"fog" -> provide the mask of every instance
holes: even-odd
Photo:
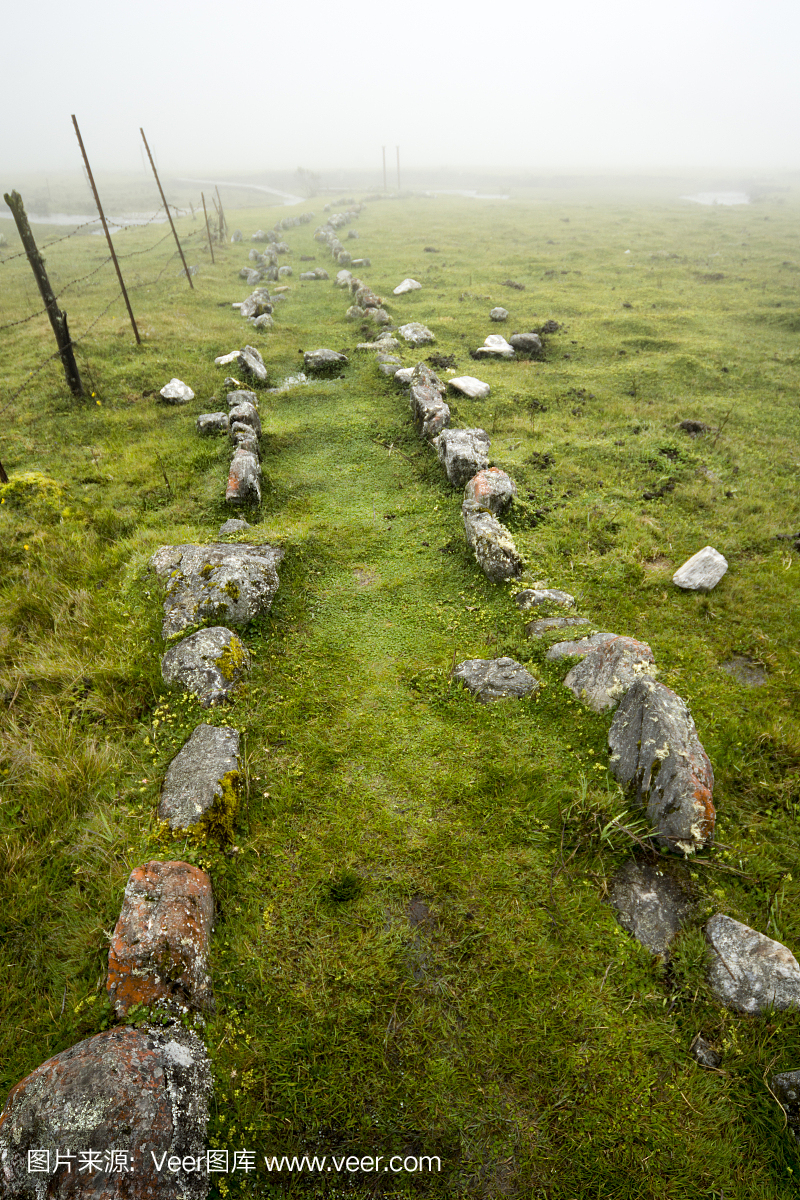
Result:
[[[246,0],[234,6],[199,0],[190,5],[141,0],[134,6],[79,0],[41,2],[7,11],[3,22],[2,129],[0,136],[0,183],[13,187],[15,172],[79,170],[80,156],[69,115],[76,113],[94,169],[139,172],[145,168],[138,126],[143,126],[162,170],[185,174],[352,169],[381,171],[381,147],[385,145],[392,182],[398,144],[404,165],[415,172],[470,167],[524,171],[656,171],[670,168],[780,170],[800,167],[797,133],[800,79],[796,64],[800,11],[796,0],[557,0],[510,0],[504,5],[406,0],[397,5],[313,0],[279,5]]]

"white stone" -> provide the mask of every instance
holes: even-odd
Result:
[[[496,334],[488,335],[483,346],[478,348],[475,353],[481,357],[491,357],[514,358],[516,353],[513,348],[502,335]]]
[[[239,355],[239,351],[232,351],[231,353],[215,358],[215,365],[221,366],[228,365],[237,361]]]
[[[800,1008],[800,967],[795,957],[787,947],[724,914],[716,913],[706,924],[706,937],[710,947],[709,980],[712,992],[720,1002],[737,1011],[755,1013],[774,1009]]]
[[[470,376],[461,376],[447,380],[448,385],[470,398],[475,399],[483,399],[489,396],[490,392],[490,386],[486,383]]]
[[[712,590],[724,575],[729,567],[725,557],[712,547],[708,545],[694,555],[679,568],[673,576],[673,583],[685,590]]]
[[[408,278],[406,278],[397,286],[393,290],[393,294],[398,295],[404,294],[411,291],[419,290],[422,288],[422,284],[415,280]]]
[[[402,385],[407,386],[411,383],[414,369],[412,368],[402,368],[394,374],[394,380]]]
[[[166,401],[174,404],[185,403],[195,398],[195,394],[190,387],[177,378],[172,378],[160,391],[161,397]]]
[[[502,322],[508,319],[509,311],[502,307],[499,306],[492,309],[489,315],[491,320],[497,322]]]
[[[405,340],[414,345],[423,345],[435,342],[435,336],[427,327],[418,322],[412,322],[399,327],[399,333]]]

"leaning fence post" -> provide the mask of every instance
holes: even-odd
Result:
[[[204,195],[201,191],[201,198],[202,200],[206,227],[212,263],[215,262],[213,249],[213,245],[210,230],[207,211]]]
[[[74,355],[72,343],[68,330],[66,312],[59,309],[56,298],[45,269],[44,260],[38,249],[27,219],[22,198],[18,192],[14,191],[9,194],[4,194],[4,200],[12,212],[24,248],[32,269],[56,339],[68,386],[75,396],[84,396],[84,390]],[[6,473],[1,472],[0,480]]]
[[[166,212],[178,249],[189,284],[193,291],[193,285],[191,277],[178,237],[160,181],[152,155],[143,130],[140,126],[140,131],[151,165]]]

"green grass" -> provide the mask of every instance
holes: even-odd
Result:
[[[411,427],[405,397],[356,346],[363,333],[343,317],[349,298],[329,283],[298,283],[302,252],[334,272],[310,225],[288,231],[296,277],[262,349],[274,383],[300,366],[298,351],[323,346],[351,351],[345,377],[261,399],[265,488],[252,537],[286,547],[274,608],[244,633],[255,666],[234,707],[205,713],[161,683],[160,590],[146,563],[161,543],[214,539],[225,509],[226,441],[197,439],[193,416],[225,405],[217,356],[255,338],[228,306],[249,290],[236,276],[250,245],[220,247],[214,267],[191,219],[178,225],[201,269],[190,292],[168,245],[134,259],[132,302],[145,342],[136,348],[121,304],[98,324],[77,355],[93,396],[74,402],[53,365],[42,370],[3,415],[0,456],[11,477],[37,470],[63,488],[10,494],[0,509],[1,834],[7,866],[0,874],[0,1059],[4,1092],[41,1062],[110,1022],[103,990],[108,945],[128,871],[152,857],[181,857],[211,870],[218,907],[212,966],[219,1011],[203,1030],[216,1072],[211,1142],[266,1153],[440,1154],[443,1173],[335,1179],[257,1175],[243,1194],[644,1200],[771,1200],[795,1195],[800,1163],[764,1079],[800,1064],[799,1015],[734,1016],[714,1003],[704,984],[702,921],[717,908],[800,950],[798,655],[798,554],[774,535],[800,530],[797,381],[798,273],[797,196],[740,210],[585,202],[414,200],[368,205],[355,227],[374,267],[362,273],[397,321],[424,320],[437,334],[436,350],[493,385],[489,400],[453,402],[453,425],[481,425],[491,432],[493,461],[516,479],[520,498],[508,523],[527,562],[526,579],[570,590],[596,626],[648,640],[665,681],[687,700],[715,770],[719,847],[691,865],[698,908],[666,969],[619,929],[605,898],[610,877],[634,844],[608,822],[644,828],[605,771],[608,718],[585,711],[561,685],[565,667],[544,661],[545,643],[527,642],[510,587],[488,584],[465,548],[457,495]],[[243,731],[247,784],[232,847],[167,836],[156,818],[160,782],[172,756],[203,718]],[[525,662],[545,685],[530,701],[482,706],[448,681],[453,661],[508,653]],[[557,320],[542,362],[474,363],[468,353],[490,333],[489,307],[509,307],[506,333]],[[51,347],[49,327],[40,319],[5,332],[3,394],[12,395]],[[673,569],[708,542],[726,555],[731,569],[708,598],[682,594],[670,584]],[[113,298],[113,276],[107,267],[63,299],[77,333]],[[61,281],[86,273],[104,257],[102,243],[80,235],[46,252]],[[0,325],[39,307],[23,259],[4,265]],[[766,686],[748,691],[718,668],[733,654],[751,655],[766,667]],[[698,1030],[723,1049],[722,1073],[703,1072],[687,1051]],[[153,395],[174,374],[197,392],[192,405],[167,409]],[[281,215],[276,209],[236,212],[245,236]],[[122,253],[146,248],[162,235],[151,229],[117,236]],[[395,300],[390,288],[410,274],[425,287]],[[712,429],[693,441],[676,426],[687,417]]]

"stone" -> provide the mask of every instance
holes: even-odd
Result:
[[[575,606],[575,597],[559,589],[539,588],[527,589],[516,594],[513,598],[518,607],[523,612],[539,606],[552,604],[568,608]]]
[[[236,450],[246,451],[255,456],[258,461],[260,461],[260,453],[257,435],[251,426],[239,422],[235,422],[230,429],[231,440]]]
[[[666,869],[660,864],[654,865],[645,859],[639,860],[634,858],[627,861],[613,876],[608,897],[621,926],[654,954],[665,960],[669,957],[669,945],[691,913],[694,904],[671,870]]]
[[[356,290],[354,294],[355,303],[365,309],[372,307],[377,308],[383,306],[383,301],[369,286],[361,284]]]
[[[535,692],[541,684],[522,665],[509,657],[502,657],[497,659],[472,659],[459,663],[452,672],[452,678],[460,680],[483,703],[509,698],[520,699]]]
[[[467,481],[465,488],[465,498],[475,501],[480,507],[487,509],[495,516],[500,516],[508,508],[517,492],[516,485],[507,473],[496,467],[491,467],[480,471]]]
[[[649,644],[627,637],[618,637],[603,642],[588,653],[571,669],[564,680],[564,685],[580,700],[595,712],[601,712],[615,708],[621,698],[639,677],[646,675],[653,679],[657,671],[653,654]]]
[[[690,1052],[697,1062],[702,1066],[714,1070],[720,1067],[722,1060],[722,1056],[714,1049],[713,1045],[704,1038],[698,1032],[690,1046]]]
[[[257,455],[249,450],[237,448],[231,461],[227,483],[225,499],[228,503],[257,505],[261,504],[261,468]]]
[[[166,640],[207,620],[235,625],[243,625],[269,610],[279,585],[276,567],[283,559],[283,550],[265,544],[256,546],[244,543],[212,543],[204,546],[190,544],[163,546],[151,557],[150,564],[166,589],[162,635]]]
[[[219,536],[227,535],[242,532],[253,527],[245,519],[230,518],[221,525],[219,532]]]
[[[249,322],[253,328],[260,330],[267,330],[274,327],[274,320],[272,316],[267,314],[252,318],[251,318]]]
[[[289,277],[293,275],[293,269],[290,265],[286,264],[279,267],[277,272],[278,278],[284,278]]]
[[[394,376],[395,382],[405,386],[407,386],[411,384],[413,376],[413,368],[401,368]],[[449,407],[448,409],[448,420],[449,418]]]
[[[337,271],[335,279],[335,286],[342,288],[348,288],[353,277],[351,271],[344,269]]]
[[[252,346],[246,346],[241,350],[235,351],[215,359],[215,364],[221,366],[235,364],[243,376],[248,376],[262,382],[267,380],[267,372],[260,352]]]
[[[477,562],[486,576],[494,582],[501,582],[519,576],[522,570],[522,562],[510,533],[497,519],[472,500],[465,500],[462,504],[462,515],[468,544],[473,551]]]
[[[435,342],[435,335],[425,326],[418,322],[412,322],[399,327],[399,334],[409,343],[416,346],[430,344]]]
[[[673,583],[685,590],[711,590],[718,584],[728,569],[728,564],[725,558],[717,551],[709,545],[700,550],[683,564],[673,575]]]
[[[443,386],[433,372],[423,364],[418,364],[411,374],[409,394],[409,402],[415,426],[420,436],[432,441],[449,425],[450,417],[449,407],[443,399]]]
[[[488,397],[491,391],[490,385],[471,376],[458,376],[447,381],[449,387],[472,399],[484,399]]]
[[[444,468],[450,482],[457,487],[463,487],[470,478],[487,467],[490,442],[489,436],[483,429],[455,429],[449,428],[443,430],[433,441],[440,462]]]
[[[417,281],[410,278],[406,278],[398,285],[393,290],[393,295],[401,295],[413,291],[422,289],[422,284]]]
[[[326,348],[321,348],[314,351],[304,353],[304,369],[311,374],[326,375],[339,374],[342,368],[348,364],[348,356]]]
[[[189,828],[203,821],[208,827],[216,826],[231,834],[233,817],[237,808],[240,782],[239,732],[234,728],[213,726],[204,723],[197,726],[190,737],[168,766],[162,788],[159,810],[160,819],[168,822],[172,830]]]
[[[731,660],[721,665],[721,669],[734,678],[740,685],[751,688],[764,685],[767,681],[767,674],[762,665],[755,660],[745,656],[734,656]]]
[[[204,1171],[164,1170],[164,1159],[191,1159],[205,1163],[208,1108],[212,1087],[208,1055],[199,1036],[175,1022],[165,1025],[120,1026],[95,1035],[50,1058],[12,1088],[0,1118],[0,1181],[4,1196],[18,1200],[75,1200],[86,1196],[100,1200],[206,1200],[210,1178]],[[52,1174],[29,1171],[29,1155],[37,1150],[52,1169],[58,1152],[76,1157]],[[81,1158],[92,1151],[100,1155],[98,1170],[80,1172]],[[113,1152],[117,1153],[115,1172],[107,1170]]]
[[[240,315],[244,318],[256,318],[263,315],[268,315],[272,313],[273,309],[268,290],[265,288],[254,291],[239,307]]]
[[[185,691],[196,695],[202,707],[207,708],[228,699],[236,686],[250,669],[250,657],[240,639],[232,631],[220,626],[202,629],[187,636],[165,653],[161,662],[162,677],[168,685],[181,686]]]
[[[196,429],[198,434],[202,436],[228,432],[230,422],[228,414],[223,412],[215,412],[217,413],[203,414],[199,415],[196,420]]]
[[[557,642],[549,647],[545,656],[548,661],[556,661],[566,657],[582,657],[599,645],[616,637],[614,633],[596,632],[587,637],[576,640]]]
[[[472,353],[474,357],[497,357],[510,359],[515,357],[515,352],[512,346],[500,335],[489,335],[486,339],[484,344]]]
[[[531,332],[527,333],[514,333],[509,340],[511,346],[516,353],[526,355],[535,355],[541,353],[542,349],[542,344],[541,339],[538,334]]]
[[[379,371],[386,376],[393,376],[402,364],[400,359],[387,354],[379,353],[377,357]]]
[[[353,258],[351,264],[352,266],[360,268],[369,267],[371,266],[371,259],[367,257],[363,257],[361,258]]]
[[[133,870],[127,882],[120,914],[111,938],[106,988],[118,1018],[122,1020],[133,1005],[146,1005],[179,1015],[188,1011],[213,1012],[215,1007],[208,958],[209,944],[214,915],[214,900],[210,876],[189,863],[152,861]]]
[[[228,392],[226,398],[230,409],[246,404],[252,405],[254,409],[258,409],[258,398],[255,392],[247,390],[237,389]]]
[[[187,403],[195,398],[195,394],[190,387],[177,378],[173,378],[161,389],[159,394],[165,402],[175,405]]]
[[[503,322],[507,320],[509,315],[508,310],[500,306],[496,306],[490,310],[489,316],[492,321],[497,322]]]
[[[364,318],[366,310],[357,305],[351,305],[346,311],[345,315],[347,319],[354,320],[360,320]]]
[[[685,702],[670,689],[646,676],[640,676],[622,698],[609,730],[610,770],[623,789],[631,791],[637,802],[645,807],[658,844],[685,855],[695,852],[710,842],[713,836],[715,812],[712,800],[714,780],[712,767],[696,733],[695,726]]]
[[[358,239],[360,235],[359,235],[358,231],[352,229],[348,231],[348,238],[353,240]]]
[[[237,243],[242,241],[242,232],[238,229],[232,234],[231,241],[233,243]]]
[[[352,257],[349,251],[343,248],[338,249],[335,255],[336,261],[343,266],[351,265],[352,261]]]
[[[760,1013],[775,1009],[800,1008],[800,965],[787,947],[722,913],[716,913],[706,922],[705,933],[709,948],[708,978],[712,993],[718,1001],[734,1011],[749,1013]]]
[[[800,1071],[795,1070],[776,1074],[771,1078],[770,1085],[771,1090],[785,1112],[787,1120],[787,1127],[791,1135],[796,1141],[800,1142]]]
[[[364,310],[364,319],[369,322],[378,326],[391,324],[391,318],[387,311],[381,307],[370,307]]]
[[[525,632],[528,637],[539,638],[550,632],[575,626],[590,625],[589,619],[583,617],[550,617],[546,618],[539,618],[525,625]]]
[[[255,406],[248,402],[243,402],[230,408],[228,415],[231,429],[237,423],[243,424],[249,426],[253,431],[257,438],[261,436],[262,430],[259,416]]]
[[[251,237],[251,241],[263,243],[269,240],[268,236],[263,230],[259,229]]]

